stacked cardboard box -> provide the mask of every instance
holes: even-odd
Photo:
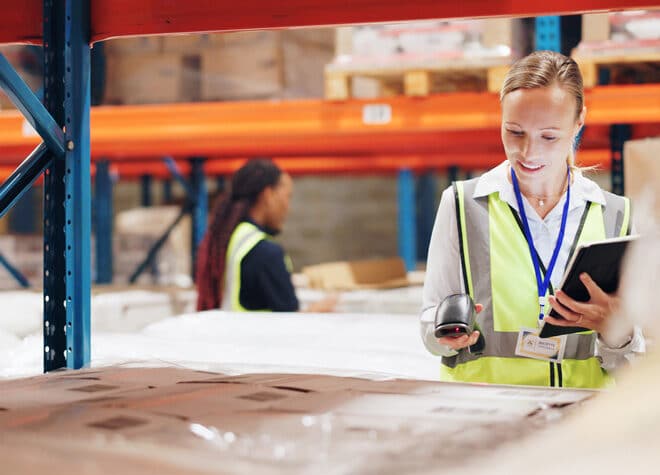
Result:
[[[131,104],[260,99],[291,97],[323,97],[323,69],[334,53],[334,28],[281,31],[248,31],[244,32],[133,38],[108,41],[106,47],[107,59],[106,104]]]
[[[397,24],[367,25],[337,30],[336,59],[326,67],[326,97],[332,99],[344,99],[349,96],[362,98],[404,94],[415,96],[422,96],[434,92],[448,92],[458,90],[498,90],[507,67],[512,61],[526,52],[529,44],[521,20],[505,19],[489,19],[487,20],[451,21],[430,20]]]
[[[148,251],[180,213],[180,208],[176,206],[153,206],[155,207],[137,208],[120,212],[115,216],[115,282],[127,282],[128,278],[135,271],[138,264],[144,260]],[[158,253],[154,266],[154,273],[149,269],[143,273],[139,282],[157,282],[163,284],[180,283],[183,278],[188,284],[191,273],[191,250],[190,231],[191,227],[190,216],[185,216],[171,232],[169,237]]]
[[[150,368],[110,367],[58,373],[0,383],[3,398],[0,413],[0,455],[7,473],[20,473],[40,467],[42,458],[34,455],[48,449],[48,468],[63,473],[107,473],[108,467],[127,473],[414,473],[451,462],[453,471],[477,455],[488,456],[497,448],[545,427],[568,411],[565,407],[580,403],[593,395],[587,391],[459,385],[407,380],[376,381],[354,377],[278,374],[250,374],[237,376],[178,368]]]
[[[410,286],[411,282],[408,278],[403,260],[397,257],[396,258],[333,262],[304,267],[301,272],[308,278],[309,287],[316,289],[331,290],[387,289]]]
[[[332,61],[335,54],[335,28],[317,28],[315,29],[295,29],[282,31],[282,55],[284,63],[283,71],[284,77],[284,98],[321,98],[324,94],[324,73],[325,65]]]
[[[660,11],[645,11],[617,12],[582,15],[582,40],[571,56],[580,64],[586,87],[592,87],[600,83],[600,70],[608,70],[609,84],[656,83],[660,81]]]
[[[654,11],[633,11],[631,12],[618,12],[586,14],[582,16],[582,43],[587,44],[600,43],[610,41],[622,44],[631,44],[636,41],[641,45],[646,41],[660,41],[660,12]]]
[[[270,31],[236,33],[220,36],[218,47],[203,51],[201,55],[201,100],[263,99],[279,95],[283,88],[281,39],[280,32]]]
[[[162,38],[156,36],[110,40],[106,44],[106,85],[104,102],[110,104],[137,104],[168,103],[194,100],[197,91],[191,77],[196,75],[195,65],[191,63],[183,53],[179,53],[163,51]]]

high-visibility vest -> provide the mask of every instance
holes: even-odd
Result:
[[[235,229],[230,238],[226,254],[226,258],[224,278],[224,289],[221,308],[227,311],[250,311],[241,305],[240,301],[241,279],[241,264],[246,255],[262,240],[268,239],[268,235],[253,224],[248,222],[241,222]]]
[[[536,328],[539,308],[537,284],[529,249],[516,211],[500,198],[498,192],[483,197],[473,198],[477,179],[454,183],[460,254],[465,288],[474,301],[485,306],[476,318],[486,342],[485,351],[480,355],[472,355],[466,349],[451,357],[442,357],[441,379],[445,381],[477,382],[585,388],[596,388],[606,386],[612,380],[595,356],[596,334],[591,331],[568,335],[563,361],[559,364],[516,356],[515,351],[520,328]],[[597,203],[587,202],[570,253],[580,244],[629,234],[630,222],[630,203],[628,199],[604,191],[606,203],[604,207]]]

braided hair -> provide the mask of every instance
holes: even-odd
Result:
[[[238,224],[244,220],[264,189],[277,185],[282,174],[281,169],[271,161],[266,159],[252,159],[235,172],[232,178],[230,192],[219,196],[214,206],[207,231],[198,249],[196,267],[196,282],[198,290],[197,311],[221,308],[224,286],[224,277],[226,261],[226,254],[230,238]]]

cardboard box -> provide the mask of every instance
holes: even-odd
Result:
[[[201,79],[201,99],[206,101],[241,99],[262,99],[280,95],[283,87],[282,54],[280,36],[277,32],[247,32],[225,36],[221,45],[214,49],[202,52],[200,57]]]
[[[652,10],[647,11],[639,10],[631,12],[618,12],[586,14],[582,15],[582,43],[595,43],[606,42],[610,40],[621,44],[626,43],[628,47],[633,46],[652,48],[658,46],[647,42],[660,40],[660,13]],[[635,44],[637,40],[645,43]]]
[[[334,29],[327,28],[323,29],[310,29],[288,30],[282,32],[282,46],[285,98],[321,98],[324,94],[324,71],[325,65],[332,61],[334,54]]]
[[[397,258],[337,262],[320,264],[303,268],[302,272],[307,276],[311,288],[330,290],[383,289],[401,287],[410,285],[403,260],[397,257]]]
[[[635,222],[641,227],[650,220],[637,214],[655,213],[655,221],[660,224],[660,138],[649,138],[645,139],[628,141],[624,145],[624,193],[633,200],[633,215],[637,218]]]
[[[193,54],[199,54],[202,50],[216,47],[222,43],[222,37],[232,33],[210,33],[208,34],[187,34],[167,35],[162,38],[162,51],[166,53]]]
[[[450,52],[454,52],[462,57],[468,53],[470,57],[487,56],[495,54],[502,55],[502,51],[510,50],[515,58],[524,52],[521,42],[523,38],[521,21],[516,19],[497,19],[490,19],[445,21],[433,20],[377,25],[369,25],[353,27],[351,33],[343,29],[336,36],[338,54],[367,58],[390,57],[401,57],[404,61],[417,56],[429,57]],[[352,37],[349,51],[348,36]]]
[[[592,392],[561,389],[513,388],[403,380],[376,380],[317,375],[255,374],[236,376],[179,368],[106,367],[69,372],[56,372],[32,378],[0,382],[3,399],[0,414],[0,456],[7,473],[30,473],[42,458],[33,455],[47,451],[50,472],[99,474],[107,473],[108,467],[121,467],[123,473],[195,473],[258,473],[267,475],[285,473],[422,473],[460,451],[480,455],[484,463],[498,449],[533,431],[540,431],[564,416],[570,408],[592,397]]]
[[[107,76],[105,98],[105,103],[116,104],[142,104],[184,102],[192,101],[197,92],[193,79],[196,77],[195,65],[179,54],[174,53],[131,55],[124,56],[107,55]]]
[[[609,13],[595,13],[591,14],[582,14],[582,41],[588,42],[604,41],[610,39],[610,30]]]
[[[162,50],[163,37],[157,36],[139,36],[141,37],[127,38],[117,38],[108,40],[104,42],[104,49],[106,54],[111,55],[134,55],[157,54],[161,52]]]

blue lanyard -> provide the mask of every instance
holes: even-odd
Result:
[[[511,169],[511,177],[525,235],[530,251],[536,276],[540,309],[539,320],[543,320],[544,316],[545,296],[549,286],[551,276],[563,241],[566,225],[568,213],[570,197],[570,167],[567,172],[567,186],[566,199],[563,210],[560,229],[556,244],[549,264],[543,279],[541,277],[541,270],[538,255],[535,248],[528,222],[517,178],[512,167]]]

